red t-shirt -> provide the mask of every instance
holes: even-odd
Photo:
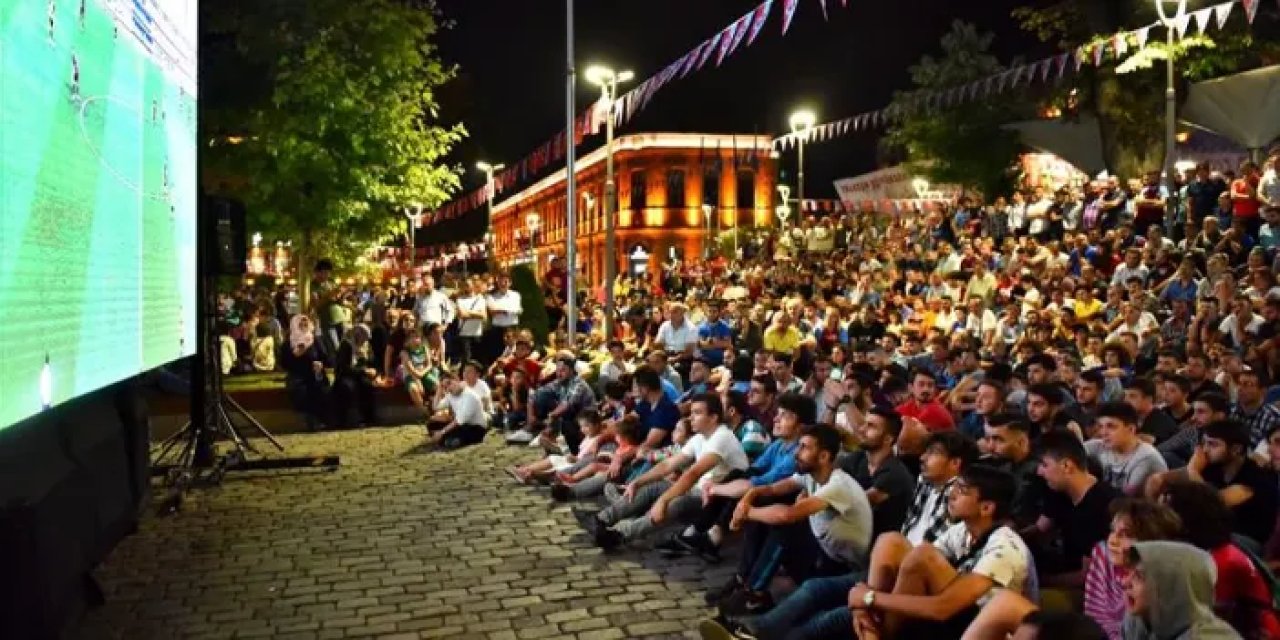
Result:
[[[1231,185],[1233,216],[1243,218],[1257,218],[1260,214],[1260,202],[1253,195],[1257,193],[1258,181],[1250,178],[1237,178]]]
[[[954,420],[950,412],[939,402],[935,400],[922,405],[913,399],[899,405],[895,409],[901,416],[914,418],[920,421],[925,428],[931,433],[936,432],[954,430]]]
[[[503,368],[504,372],[509,378],[513,371],[518,368],[524,372],[526,381],[529,386],[536,386],[540,378],[541,368],[539,364],[532,360],[527,358],[522,360],[513,360],[507,363]]]
[[[1265,637],[1280,638],[1280,622],[1275,611],[1269,609],[1272,599],[1268,588],[1261,575],[1248,557],[1233,544],[1227,544],[1211,551],[1217,570],[1217,580],[1215,584],[1215,609],[1235,625],[1252,629],[1259,628],[1265,631]]]

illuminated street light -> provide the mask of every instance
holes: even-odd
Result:
[[[615,113],[618,86],[633,79],[634,75],[630,70],[618,73],[607,67],[598,65],[587,68],[586,77],[592,84],[600,86],[602,94],[602,100],[607,111],[605,126],[606,130],[606,173],[605,196],[603,215],[605,223],[605,269],[604,278],[605,304],[604,314],[605,318],[604,336],[613,336],[616,313],[616,302],[614,292],[614,282],[617,268],[615,220],[617,208],[615,175],[613,154]]]
[[[805,185],[804,162],[805,144],[817,120],[816,114],[810,109],[801,109],[791,114],[789,122],[792,133],[798,139],[798,155],[797,200],[801,211],[803,211],[804,203],[804,189]]]
[[[1176,181],[1174,163],[1176,148],[1176,104],[1177,98],[1173,54],[1176,24],[1187,15],[1187,0],[1154,0],[1160,20],[1166,30],[1166,42],[1168,50],[1166,58],[1166,89],[1165,93],[1166,117],[1165,153],[1162,168],[1163,179],[1166,192],[1166,210],[1171,211],[1173,207]],[[1174,12],[1170,14],[1166,5],[1174,5]]]

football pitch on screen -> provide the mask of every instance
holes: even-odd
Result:
[[[0,429],[53,405],[195,352],[196,127],[195,0],[2,0],[0,10]]]

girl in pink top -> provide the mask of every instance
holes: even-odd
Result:
[[[1143,499],[1123,498],[1112,504],[1112,519],[1109,537],[1094,548],[1086,570],[1084,597],[1084,612],[1098,623],[1112,640],[1120,640],[1122,623],[1125,611],[1125,596],[1122,584],[1131,569],[1126,566],[1130,546],[1139,541],[1174,539],[1180,533],[1181,521],[1169,507]]]

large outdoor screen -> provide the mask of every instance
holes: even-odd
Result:
[[[0,0],[0,430],[51,406],[193,353],[196,346],[196,84],[197,0]]]

